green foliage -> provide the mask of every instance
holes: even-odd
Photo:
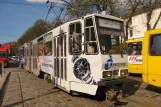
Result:
[[[67,4],[67,8],[69,15],[68,14],[69,18],[77,17],[75,18],[80,17],[81,17],[88,13],[93,13],[105,11],[109,13],[108,14],[116,16],[119,16],[120,12],[120,6],[121,2],[118,0],[70,0],[68,6]]]
[[[92,13],[92,6],[90,2],[90,0],[70,0],[70,4],[67,5],[68,16],[69,18],[73,18],[74,17],[75,18],[83,16],[87,13]]]
[[[22,34],[22,35],[17,41],[13,47],[13,51],[17,56],[18,54],[18,48],[25,43],[27,43],[40,36],[48,31],[52,28],[52,24],[48,23],[41,19],[38,19],[33,25],[32,27],[31,27]]]

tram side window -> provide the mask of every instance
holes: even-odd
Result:
[[[155,34],[157,35],[152,35],[150,39],[150,55],[153,56],[161,56],[161,34]]]
[[[70,54],[81,54],[82,48],[82,44],[81,46],[82,40],[81,29],[81,25],[78,21],[77,23],[70,24],[69,27],[70,31],[69,29],[70,33],[68,34],[70,34],[69,41]]]
[[[25,51],[23,46],[22,53],[23,58],[24,57]]]
[[[37,49],[36,51],[37,47],[36,49],[36,45],[37,44],[33,45],[33,56],[37,56],[36,53]]]
[[[33,53],[33,49],[31,48],[33,48],[31,44],[30,49],[30,54],[32,57]]]
[[[25,62],[25,66],[27,62],[26,63],[27,51],[26,46],[24,49],[24,56],[25,60],[24,58]]]
[[[45,43],[45,48],[44,46],[45,51],[44,49],[45,55],[46,56],[51,56],[52,54],[52,41],[48,41],[50,42]]]
[[[66,57],[66,35],[64,35],[64,54]]]
[[[43,42],[39,42],[38,45],[38,56],[42,56],[44,52],[43,49],[44,47]]]
[[[85,21],[85,25],[86,23],[85,28],[85,49],[87,54],[94,54],[98,53],[97,43],[94,29],[93,22],[92,18],[87,18]]]
[[[54,45],[53,43],[54,47],[54,57],[56,57],[56,38],[54,38]]]
[[[29,56],[29,46],[27,46],[27,56]]]

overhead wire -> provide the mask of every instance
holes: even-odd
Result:
[[[59,15],[57,15],[53,8],[55,7],[55,5],[60,1],[58,0],[56,2],[52,2],[48,1],[46,2],[46,6],[48,9],[48,13],[46,18],[47,20],[48,15],[50,12],[52,10],[56,17],[56,21],[55,24],[57,24],[57,23],[60,19],[60,17],[64,9],[65,8],[60,8],[60,12]],[[50,5],[48,8],[47,4],[51,4]],[[55,27],[55,26],[56,25],[52,26]],[[46,20],[45,21],[46,23]]]
[[[50,30],[46,24],[48,16],[51,10],[53,10],[54,14],[58,17],[53,9],[53,3],[50,3],[48,0],[46,3],[46,6],[48,10],[47,17],[46,15],[44,26],[49,30]],[[48,4],[50,4],[49,8],[48,5]]]

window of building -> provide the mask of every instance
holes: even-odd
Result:
[[[130,34],[130,37],[133,37],[133,30],[131,29],[129,30]]]

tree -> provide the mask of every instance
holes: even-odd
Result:
[[[97,11],[102,12],[103,11],[107,11],[108,13],[109,14],[115,16],[119,16],[120,14],[119,13],[121,2],[120,0],[89,0],[92,4],[90,5],[95,5],[97,9]]]
[[[92,13],[92,6],[90,5],[90,1],[88,0],[71,0],[67,3],[66,8],[66,9],[68,16],[69,19],[74,18],[82,17],[83,16],[88,13]]]
[[[131,12],[128,14],[127,19],[125,23],[125,27],[126,31],[125,32],[125,37],[127,41],[128,37],[128,32],[130,24],[130,20],[131,21],[133,16],[136,15],[143,14],[141,13],[146,13],[146,24],[147,30],[154,29],[155,29],[156,26],[159,21],[160,17],[161,17],[161,13],[159,13],[156,19],[156,21],[155,21],[153,26],[152,27],[151,21],[153,17],[152,18],[153,14],[154,10],[158,8],[160,8],[161,2],[161,0],[138,0],[140,1],[136,0],[129,0],[129,2],[128,0],[129,4],[128,6],[132,7],[130,8]]]
[[[13,47],[13,50],[16,55],[18,55],[18,48],[24,44],[25,43],[27,43],[36,38],[40,36],[50,30],[53,26],[51,23],[47,22],[43,21],[45,20],[39,19],[32,25],[34,26],[32,26],[25,31],[20,38],[19,37],[16,43]],[[46,27],[47,25],[47,29]]]
[[[159,14],[156,21],[155,22],[153,27],[151,27],[150,21],[151,21],[153,13],[154,13],[154,10],[158,8],[158,6],[159,8],[161,4],[161,0],[147,0],[147,3],[143,5],[144,7],[143,8],[145,12],[147,12],[146,16],[147,20],[146,27],[147,25],[147,30],[154,29],[155,29],[156,26],[161,16],[161,13]]]
[[[85,15],[88,13],[93,13],[105,11],[109,14],[112,15],[116,16],[120,16],[120,9],[119,9],[121,2],[120,0],[69,0],[71,1],[67,2],[66,10],[67,10],[69,14],[68,16],[69,18],[73,17],[71,18],[75,17],[75,18],[84,16]]]
[[[128,33],[130,22],[132,19],[132,18],[140,4],[141,4],[141,2],[137,0],[130,0],[126,3],[124,4],[128,6],[129,6],[130,12],[127,17],[127,18],[125,22],[125,36],[124,34],[125,41],[128,40]]]

